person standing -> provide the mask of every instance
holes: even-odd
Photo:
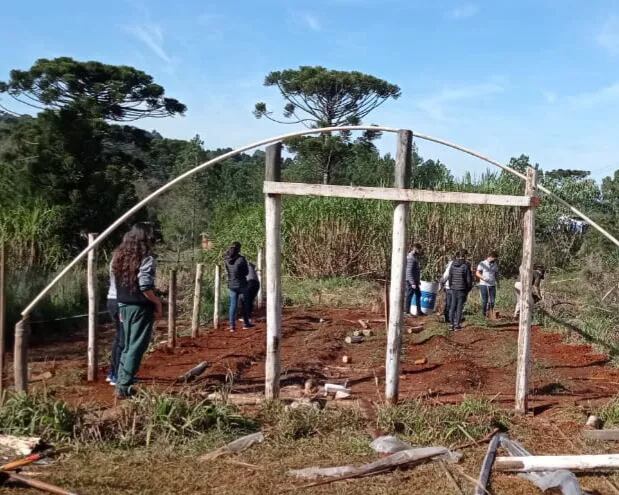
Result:
[[[229,298],[229,328],[232,333],[236,330],[236,316],[238,308],[239,299],[243,296],[244,300],[249,300],[247,291],[248,287],[247,277],[249,273],[249,268],[245,257],[241,255],[241,244],[238,242],[234,242],[225,253],[224,258],[228,278]],[[250,304],[243,304],[243,313],[244,329],[254,328],[250,318]]]
[[[494,310],[496,295],[497,282],[499,277],[498,254],[496,251],[492,251],[485,260],[479,263],[477,267],[476,276],[479,280],[479,285],[482,303],[482,312],[485,317],[489,316],[490,312]]]
[[[109,266],[109,287],[107,297],[107,310],[115,327],[115,333],[112,345],[111,353],[110,366],[106,380],[111,386],[116,386],[120,361],[120,357],[122,353],[124,342],[124,333],[122,324],[120,320],[116,285],[112,268],[113,260]]]
[[[119,316],[124,332],[123,350],[120,356],[116,389],[118,398],[127,398],[134,394],[133,385],[144,354],[149,345],[154,322],[162,317],[162,302],[155,293],[156,262],[152,250],[154,242],[153,228],[147,223],[136,223],[125,236],[113,255],[112,270],[116,286]]]
[[[416,242],[407,256],[406,263],[406,305],[405,312],[410,314],[410,309],[412,302],[413,296],[415,296],[417,312],[418,317],[422,315],[421,304],[421,292],[420,287],[421,279],[421,264],[420,259],[422,255],[422,245]]]
[[[454,256],[448,263],[442,277],[440,281],[445,291],[445,304],[443,314],[445,323],[450,323],[450,314],[451,308],[452,292],[449,281],[450,270],[452,265],[455,258]]]
[[[456,254],[454,259],[449,269],[448,281],[451,292],[452,291],[449,318],[452,331],[456,331],[462,328],[461,324],[464,306],[469,292],[472,288],[473,282],[472,275],[469,264],[466,261],[466,252],[460,249]]]
[[[252,319],[255,300],[260,288],[260,283],[259,278],[256,271],[256,266],[252,263],[248,261],[248,268],[247,283],[246,300],[244,296],[243,305],[248,304],[249,308],[249,316],[250,320]]]

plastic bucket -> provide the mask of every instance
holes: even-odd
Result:
[[[436,305],[436,299],[439,288],[439,284],[435,282],[431,282],[421,281],[420,285],[421,297],[421,307],[422,313],[426,315],[434,313]],[[410,313],[416,316],[417,312],[416,295],[414,294],[411,302]]]

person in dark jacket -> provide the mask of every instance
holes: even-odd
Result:
[[[152,250],[154,242],[154,235],[152,227],[145,223],[136,223],[124,237],[122,242],[113,254],[112,271],[116,286],[119,316],[124,332],[123,350],[120,356],[116,389],[118,398],[125,398],[134,394],[132,387],[143,356],[149,345],[154,322],[162,317],[162,303],[154,291],[155,287],[156,265]]]
[[[420,259],[422,255],[422,247],[420,243],[415,243],[406,258],[406,304],[405,313],[410,313],[410,307],[412,303],[413,296],[415,295],[417,311],[417,315],[420,316],[423,314],[421,308],[421,292],[420,287],[421,279],[421,266]]]
[[[252,318],[255,299],[259,291],[260,287],[260,283],[256,268],[254,264],[248,261],[248,267],[247,284],[246,299],[244,295],[243,305],[247,304],[249,307],[249,313],[250,319]]]
[[[461,250],[456,253],[455,258],[452,263],[450,268],[448,280],[450,289],[452,291],[450,313],[450,319],[451,329],[454,331],[461,329],[462,316],[465,302],[468,294],[472,288],[473,284],[472,275],[470,266],[465,259],[466,256],[465,251]]]
[[[241,244],[235,241],[226,252],[224,258],[228,278],[229,298],[229,323],[231,332],[236,331],[236,317],[239,299],[243,296],[244,300],[249,300],[247,277],[249,273],[249,268],[245,257],[241,255]],[[244,329],[252,328],[250,308],[249,304],[243,304],[243,313]]]

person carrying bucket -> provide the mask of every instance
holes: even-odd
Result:
[[[421,308],[421,266],[420,259],[423,253],[421,244],[415,243],[407,256],[406,263],[406,304],[405,313],[410,314],[410,309],[412,302],[413,296],[415,296],[416,308],[417,309],[416,314],[420,316],[423,314]]]
[[[456,331],[461,329],[462,316],[464,307],[468,294],[472,288],[473,284],[472,274],[469,265],[466,261],[466,250],[459,250],[456,254],[454,259],[449,269],[448,281],[451,292],[451,296],[449,317],[451,330]]]

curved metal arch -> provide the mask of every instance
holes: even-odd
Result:
[[[290,138],[327,132],[352,131],[374,131],[396,133],[401,129],[389,127],[359,125],[355,126],[329,127],[303,130],[266,139],[238,148],[199,165],[185,172],[159,188],[140,201],[122,215],[108,227],[89,245],[72,260],[28,305],[21,313],[23,318],[27,318],[33,309],[49,292],[62,277],[67,273],[92,250],[100,244],[115,230],[140,209],[179,182],[196,173],[243,152]],[[522,180],[527,180],[525,175],[478,152],[444,140],[412,131],[414,137],[446,146],[463,152],[497,167],[518,177]],[[575,208],[543,186],[538,184],[537,188],[556,200],[592,225],[606,237],[619,247],[619,241],[583,213]]]

